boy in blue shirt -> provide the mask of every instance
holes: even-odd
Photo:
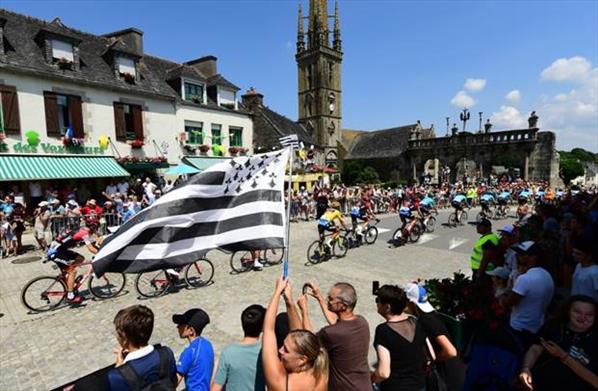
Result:
[[[189,345],[181,354],[177,363],[177,378],[179,384],[184,378],[187,391],[210,391],[210,382],[213,371],[214,361],[214,351],[211,342],[205,338],[200,336],[203,330],[210,321],[208,314],[200,308],[187,310],[184,314],[177,314],[173,315],[172,320],[177,326],[180,338],[185,338],[189,341]]]

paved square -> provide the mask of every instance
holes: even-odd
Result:
[[[48,390],[114,362],[112,350],[116,343],[112,321],[118,310],[133,304],[141,303],[150,307],[156,315],[155,327],[151,342],[169,345],[178,356],[186,343],[179,338],[170,316],[193,307],[202,307],[211,316],[211,323],[204,331],[204,335],[213,342],[216,352],[242,336],[240,314],[245,307],[254,303],[267,304],[281,270],[280,266],[266,268],[261,272],[252,272],[236,275],[230,273],[229,255],[215,251],[208,254],[215,266],[214,284],[194,290],[183,290],[150,300],[140,300],[133,286],[134,275],[128,275],[128,280],[123,294],[116,298],[104,301],[87,300],[82,307],[74,308],[63,307],[48,313],[30,315],[20,301],[20,292],[25,283],[36,276],[57,273],[48,263],[43,264],[39,253],[0,260],[0,346],[0,390]],[[290,275],[296,297],[305,280],[317,281],[325,292],[331,284],[338,281],[348,281],[356,287],[359,300],[355,311],[368,319],[372,333],[382,319],[377,313],[371,293],[372,280],[379,280],[383,283],[405,283],[415,279],[448,276],[458,270],[469,270],[468,255],[476,238],[475,227],[469,225],[452,229],[441,225],[448,218],[448,211],[443,211],[438,218],[436,232],[422,236],[419,243],[391,249],[386,242],[400,222],[397,216],[385,216],[379,226],[382,232],[375,244],[350,250],[345,258],[332,260],[318,265],[305,266],[307,245],[318,237],[315,222],[292,224]],[[323,326],[325,321],[313,299],[309,304],[315,327]],[[375,355],[371,348],[369,360],[374,361]]]

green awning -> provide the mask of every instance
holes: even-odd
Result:
[[[89,178],[110,177],[122,177],[131,175],[126,170],[121,167],[113,157],[109,156],[85,156],[63,155],[0,155],[0,181],[42,180],[51,179]]]
[[[188,156],[183,157],[183,161],[193,166],[202,171],[218,163],[230,161],[231,158],[226,158],[206,157]]]

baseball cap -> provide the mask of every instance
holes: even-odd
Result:
[[[428,297],[427,292],[424,287],[414,283],[408,283],[404,288],[406,295],[408,300],[416,304],[423,312],[427,313],[431,312],[435,310],[433,306],[428,302]]]
[[[508,224],[504,226],[500,229],[498,231],[502,233],[505,233],[510,235],[514,233],[515,229],[515,228],[512,224]]]
[[[197,334],[201,334],[202,331],[206,325],[210,323],[210,319],[207,313],[201,309],[195,308],[189,310],[182,314],[176,314],[172,316],[173,323],[180,325],[187,325],[194,328]]]
[[[49,205],[50,204],[46,201],[42,201],[37,205],[40,207],[45,207]]]
[[[506,268],[501,266],[496,268],[491,271],[486,271],[486,274],[491,276],[495,276],[502,279],[508,279],[510,274],[509,270]]]
[[[78,206],[78,205],[76,201],[71,199],[72,200],[70,200],[66,203],[72,206]]]
[[[525,242],[521,242],[513,247],[513,248],[517,253],[529,255],[535,255],[540,257],[543,255],[543,251],[540,245],[538,244],[533,241],[523,241]]]
[[[485,218],[481,218],[483,219],[478,220],[476,224],[479,225],[483,226],[490,227],[492,226],[491,221]]]

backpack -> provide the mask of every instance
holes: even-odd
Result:
[[[166,348],[162,346],[156,345],[155,347],[159,355],[159,380],[153,383],[147,384],[135,371],[130,365],[125,364],[117,368],[116,368],[124,379],[132,391],[176,391],[176,385],[169,376],[169,367],[168,352]]]

